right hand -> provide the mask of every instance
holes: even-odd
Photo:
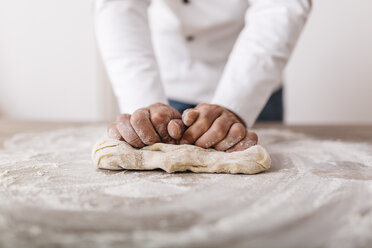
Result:
[[[242,119],[231,111],[221,106],[213,104],[198,104],[195,108],[184,110],[182,117],[184,124],[189,128],[185,131],[184,135],[180,141],[180,144],[192,144],[204,148],[213,148],[219,151],[231,152],[244,150],[252,146],[257,144],[258,138],[255,132],[248,132]]]
[[[181,114],[176,110],[168,105],[160,103],[156,103],[147,107],[136,110],[132,115],[128,114],[120,114],[115,121],[109,125],[107,130],[109,138],[112,138],[125,141],[135,148],[141,148],[146,145],[150,145],[161,142],[171,144],[176,144],[183,135],[184,131],[184,125],[181,118]]]

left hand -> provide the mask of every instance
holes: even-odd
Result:
[[[118,116],[115,122],[111,123],[108,127],[107,131],[109,137],[120,140],[124,140],[133,147],[137,148],[141,148],[147,145],[151,145],[159,142],[171,144],[176,144],[178,140],[182,137],[184,130],[184,126],[181,119],[181,114],[175,109],[168,105],[160,103],[155,103],[145,108],[141,108],[135,111],[132,115],[125,113]]]
[[[198,104],[195,108],[186,110],[182,115],[182,119],[185,125],[189,127],[185,132],[179,144],[192,144],[204,148],[210,148],[212,147],[217,150],[231,152],[244,150],[256,144],[258,139],[256,134],[253,132],[248,132],[243,121],[236,115],[227,109],[218,105],[208,104]]]

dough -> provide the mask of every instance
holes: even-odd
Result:
[[[269,154],[262,146],[258,145],[253,146],[243,151],[229,153],[217,151],[213,149],[205,149],[192,145],[176,145],[159,143],[139,149],[133,148],[126,142],[108,138],[105,138],[96,144],[93,150],[93,159],[94,163],[97,167],[102,169],[117,170],[129,169],[130,170],[151,170],[159,168],[169,173],[188,170],[193,172],[202,173],[233,173],[254,174],[270,169],[271,161]]]

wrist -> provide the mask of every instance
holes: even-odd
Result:
[[[231,110],[227,108],[223,107],[224,108],[231,113],[238,119],[240,123],[244,125],[245,128],[247,128],[247,126],[245,122],[238,114]]]

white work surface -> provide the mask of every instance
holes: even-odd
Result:
[[[130,171],[114,172],[95,169],[91,161],[91,150],[94,142],[105,133],[105,124],[85,125],[38,124],[0,121],[0,247],[212,247],[372,247],[372,127],[287,127],[275,125],[258,126],[255,130],[259,135],[260,143],[268,149],[272,159],[272,168],[267,172],[255,175],[203,174],[183,173],[169,174],[162,171]]]

